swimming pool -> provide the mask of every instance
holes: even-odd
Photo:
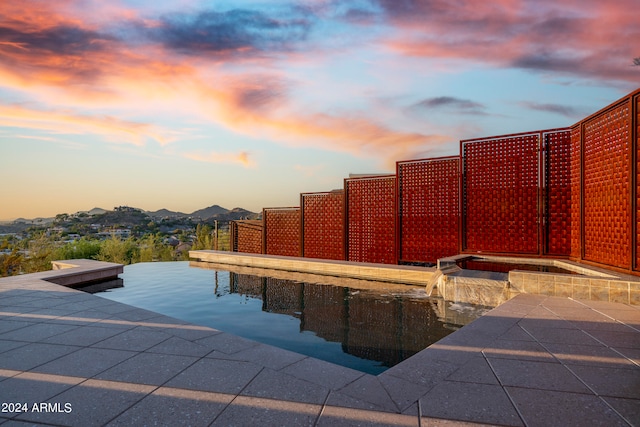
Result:
[[[192,267],[186,262],[168,262],[164,263],[143,263],[126,266],[121,276],[124,287],[96,293],[103,297],[177,318],[192,323],[211,327],[239,336],[293,351],[369,373],[378,374],[418,352],[486,312],[486,307],[456,305],[427,297],[423,288],[408,286],[370,286],[366,289],[305,282],[272,277]]]

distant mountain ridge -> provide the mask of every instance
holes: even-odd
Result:
[[[112,210],[108,210],[97,207],[87,211],[79,211],[71,215],[86,215],[90,217],[96,217],[111,213],[123,208],[141,212],[152,219],[157,220],[164,218],[172,218],[176,219],[191,218],[203,221],[215,220],[224,221],[243,219],[255,219],[259,217],[260,213],[255,213],[245,209],[237,207],[230,210],[218,205],[213,205],[206,208],[197,210],[190,214],[176,211],[172,211],[164,208],[156,211],[146,211],[142,209],[131,207],[117,207]],[[32,219],[20,218],[13,221],[5,221],[1,224],[7,226],[16,224],[31,225],[43,225],[52,223],[57,217],[45,218],[39,218]]]

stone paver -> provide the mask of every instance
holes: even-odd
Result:
[[[188,323],[42,281],[35,275],[0,279],[0,402],[25,402],[28,412],[0,412],[0,425],[46,424],[60,426],[119,425],[248,425],[415,426],[488,425],[527,426],[569,425],[640,426],[640,307],[619,304],[522,294],[379,376],[374,376]]]

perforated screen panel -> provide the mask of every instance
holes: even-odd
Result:
[[[335,192],[307,193],[301,194],[301,204],[303,224],[303,257],[339,260],[345,260],[345,245],[344,236],[345,232],[344,221],[344,191],[333,191]]]
[[[236,251],[241,252],[258,254],[262,253],[262,244],[263,230],[262,221],[237,221],[239,222],[234,222],[236,227]]]
[[[345,180],[345,191],[347,215],[347,257],[349,261],[397,264],[395,225],[395,176],[385,176],[383,177],[349,178]]]
[[[267,208],[263,209],[264,234],[265,238],[264,244],[265,254],[300,257],[300,208]]]
[[[517,135],[486,140],[471,140],[462,142],[463,166],[463,211],[464,215],[463,232],[463,250],[477,252],[524,254],[538,254],[538,214],[539,138],[537,133],[531,135]]]
[[[581,126],[577,125],[571,129],[571,192],[572,196],[571,201],[571,249],[570,254],[573,259],[580,259],[582,255],[581,224],[581,185],[580,181],[581,173]]]
[[[584,219],[584,259],[621,268],[631,268],[631,245],[630,158],[629,136],[631,114],[629,101],[605,111],[584,122],[583,148],[584,152],[583,175]]]
[[[409,262],[422,262],[435,263],[439,258],[456,255],[459,250],[459,229],[460,157],[454,157],[397,162],[398,193],[398,208],[400,261]]]
[[[569,255],[571,250],[571,205],[572,201],[571,182],[571,132],[569,130],[559,132],[543,133],[545,149],[545,231],[546,236],[545,253],[552,255]]]

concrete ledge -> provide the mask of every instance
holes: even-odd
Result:
[[[271,255],[253,254],[207,250],[189,251],[190,258],[205,262],[271,269],[302,272],[330,276],[345,277],[370,280],[381,282],[391,282],[425,286],[428,283],[435,272],[435,268],[411,266],[388,265],[308,258],[288,257]]]
[[[52,261],[53,271],[41,272],[39,278],[60,285],[70,287],[76,286],[82,284],[117,278],[119,274],[123,273],[124,266],[120,264],[98,261],[82,259],[74,260]]]

